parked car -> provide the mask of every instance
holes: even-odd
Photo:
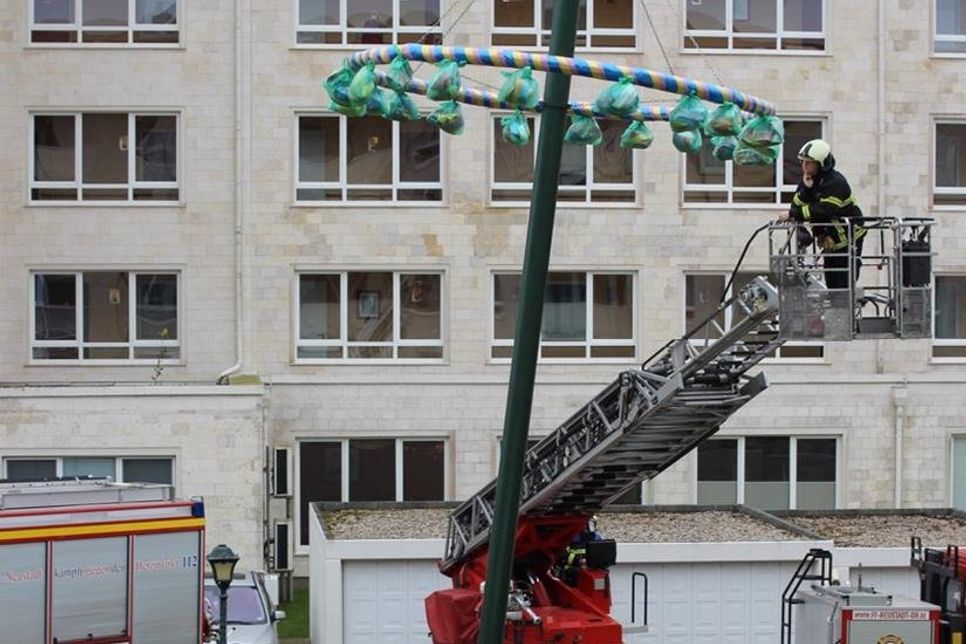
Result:
[[[257,571],[236,574],[228,590],[227,611],[227,644],[278,644],[277,621],[285,618],[285,612],[277,609],[266,587],[265,573]],[[220,592],[213,578],[206,577],[204,587],[205,607],[216,630],[220,615]]]

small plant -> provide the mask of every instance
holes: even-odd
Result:
[[[164,366],[163,362],[167,356],[167,348],[165,344],[162,344],[159,350],[151,379],[156,384],[159,382],[164,370]],[[163,341],[167,340],[169,334],[167,327],[160,329],[159,338]]]

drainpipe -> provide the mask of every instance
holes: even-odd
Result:
[[[877,168],[877,202],[878,216],[882,217],[886,216],[885,192],[886,180],[886,153],[885,149],[886,129],[885,105],[886,59],[886,35],[885,0],[879,0],[877,8],[878,36],[877,41],[878,45],[877,66],[878,75],[877,92]],[[874,339],[874,352],[876,373],[883,373],[884,369],[881,347],[881,340]]]
[[[243,181],[245,164],[243,101],[244,97],[243,84],[243,12],[244,0],[236,0],[234,4],[235,10],[234,20],[235,24],[234,60],[235,84],[234,111],[234,152],[235,156],[234,179],[234,229],[235,345],[236,362],[219,373],[216,380],[217,384],[227,384],[230,376],[238,372],[242,367],[244,346],[243,341],[244,319],[243,274],[244,255],[243,236],[244,212],[244,192]]]
[[[905,409],[908,391],[904,385],[902,388],[893,388],[894,425],[894,473],[893,508],[902,508],[903,451],[903,444]]]

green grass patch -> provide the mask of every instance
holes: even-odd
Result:
[[[309,592],[307,588],[293,590],[292,601],[280,604],[279,609],[286,611],[286,618],[278,622],[278,633],[280,638],[309,638]]]

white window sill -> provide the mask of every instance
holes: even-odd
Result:
[[[560,365],[564,366],[571,365],[621,365],[639,367],[641,362],[635,358],[542,358],[538,358],[537,363],[542,366],[549,366]],[[513,361],[509,358],[488,358],[485,364],[496,366],[508,366]]]
[[[584,53],[607,54],[634,54],[643,55],[644,51],[639,45],[635,44],[635,46],[631,47],[575,47],[575,54]],[[515,47],[492,44],[488,47],[498,49],[507,49],[507,48],[529,53],[537,53],[546,54],[547,47],[531,46],[515,46]],[[608,34],[591,34],[591,36],[597,35],[598,37],[611,36],[621,36]],[[521,35],[519,34],[505,34],[508,35]]]
[[[186,361],[182,359],[176,361],[163,359],[160,363],[155,359],[122,360],[118,359],[108,360],[99,360],[89,359],[85,360],[73,359],[61,359],[39,360],[30,359],[23,366],[28,367],[116,367],[120,366],[127,367],[153,367],[157,366],[166,367],[186,367]]]
[[[946,53],[941,53],[933,52],[930,54],[930,58],[935,59],[942,59],[961,60],[966,57],[966,52],[960,53],[954,53],[950,52]]]
[[[160,50],[183,51],[187,49],[185,43],[29,43],[23,46],[25,50],[60,50],[64,49],[79,50],[102,50],[107,49],[111,50],[122,49],[153,50]]]
[[[289,204],[289,208],[311,208],[313,209],[331,207],[340,208],[357,207],[374,208],[372,207],[403,208],[409,207],[418,208],[444,208],[448,206],[448,202],[442,201],[423,202],[415,201],[363,201],[334,201],[302,202],[294,201]]]
[[[931,205],[930,210],[934,212],[966,212],[966,203],[962,204],[936,205]]]
[[[732,210],[736,209],[749,210],[787,210],[791,204],[772,204],[752,203],[692,203],[684,202],[681,207],[690,210]]]
[[[827,50],[819,51],[795,50],[755,49],[720,49],[698,48],[687,48],[681,47],[678,54],[685,55],[716,55],[739,56],[765,56],[788,57],[831,57],[834,55]]]
[[[397,359],[380,358],[376,359],[354,358],[340,358],[336,359],[297,359],[290,361],[290,366],[297,367],[330,366],[357,366],[361,367],[372,366],[444,366],[449,364],[448,359],[415,359],[411,358]]]
[[[568,209],[598,209],[617,210],[640,209],[642,204],[628,202],[624,203],[606,202],[602,203],[590,202],[562,202],[558,200],[556,204],[557,211]],[[491,209],[504,209],[508,210],[527,209],[530,207],[530,202],[497,202],[487,201],[486,206]]]
[[[36,201],[28,200],[24,206],[28,208],[44,208],[48,209],[59,208],[73,209],[78,208],[124,208],[128,207],[139,208],[186,208],[186,201],[72,201]]]
[[[784,358],[779,357],[775,358],[765,358],[760,363],[774,366],[791,365],[799,366],[803,365],[820,366],[831,366],[831,362],[828,357],[816,358]]]
[[[966,357],[938,357],[930,356],[927,364],[934,365],[962,365],[966,364]]]

